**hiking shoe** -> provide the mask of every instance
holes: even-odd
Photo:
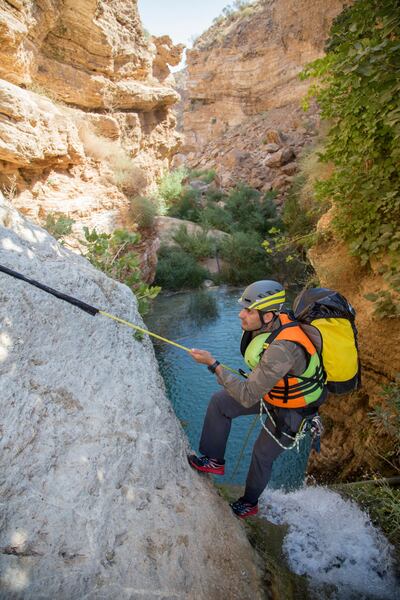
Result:
[[[240,498],[234,502],[230,502],[230,506],[235,515],[241,518],[245,518],[249,517],[258,513],[258,503],[253,504],[245,501],[244,502],[243,498]]]
[[[224,463],[219,462],[217,459],[213,459],[206,456],[197,457],[196,455],[189,455],[188,458],[189,464],[195,469],[202,472],[210,473],[216,475],[224,475]]]

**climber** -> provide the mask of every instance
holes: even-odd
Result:
[[[259,498],[270,478],[273,462],[291,442],[305,420],[311,420],[317,413],[318,408],[326,398],[327,394],[317,340],[312,341],[282,308],[285,298],[285,291],[279,283],[269,280],[254,282],[245,289],[239,301],[242,308],[239,314],[242,330],[241,351],[247,364],[252,370],[244,380],[227,372],[211,353],[205,350],[191,349],[191,355],[196,362],[207,365],[209,370],[216,375],[219,383],[225,389],[212,395],[206,414],[199,447],[201,456],[191,455],[187,458],[191,466],[201,472],[223,475],[225,462],[224,457],[232,420],[238,416],[254,414],[260,412],[260,399],[263,399],[268,412],[264,425],[254,445],[251,462],[247,477],[244,495],[230,505],[234,513],[242,519],[257,514]]]

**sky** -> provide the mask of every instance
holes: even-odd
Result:
[[[144,27],[149,33],[156,36],[164,35],[168,34],[175,43],[182,43],[190,47],[192,44],[192,38],[201,34],[211,25],[214,18],[220,15],[224,7],[230,4],[230,0],[138,0],[139,13]]]

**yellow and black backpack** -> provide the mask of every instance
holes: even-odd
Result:
[[[334,394],[345,394],[361,388],[361,369],[358,352],[357,333],[355,322],[355,310],[344,296],[332,290],[324,288],[312,288],[302,292],[296,298],[293,304],[293,311],[295,319],[300,323],[305,332],[311,338],[319,333],[322,344],[322,360],[326,375],[326,384],[329,391]]]

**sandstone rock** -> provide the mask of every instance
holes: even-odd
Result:
[[[279,145],[275,143],[267,143],[264,148],[266,152],[270,153],[274,153],[278,151],[280,149],[280,145]]]
[[[189,234],[199,233],[203,231],[203,228],[199,225],[190,221],[164,216],[159,216],[155,218],[155,228],[162,244],[171,245],[177,245],[172,238],[180,228],[180,227],[185,226]],[[229,234],[216,229],[211,229],[207,232],[209,237],[219,240],[226,239],[229,235]]]
[[[153,74],[158,80],[162,81],[170,75],[169,65],[172,66],[177,66],[181,60],[184,48],[184,44],[174,45],[171,39],[168,35],[157,37],[152,36],[152,40],[156,47],[156,56],[153,63]]]
[[[83,224],[107,230],[121,224],[130,200],[121,192],[153,194],[158,179],[167,168],[182,139],[175,131],[176,120],[170,108],[179,98],[166,77],[160,82],[153,73],[153,61],[164,62],[164,69],[178,61],[182,48],[173,46],[170,40],[161,37],[158,47],[143,34],[136,3],[129,0],[80,0],[12,0],[0,2],[0,189],[16,182],[13,203],[31,217],[43,221],[48,213],[54,211],[67,213],[77,221],[74,228],[78,236]]]
[[[265,165],[272,168],[277,167],[278,167],[282,164],[283,156],[283,151],[282,149],[269,155],[265,160]]]
[[[31,166],[36,163],[43,167],[46,165],[55,164],[66,166],[83,161],[83,148],[79,138],[77,128],[70,121],[67,114],[61,107],[57,107],[47,99],[37,94],[33,94],[10,83],[0,80],[0,159],[14,164],[18,166]]]
[[[345,0],[337,0],[327,3],[323,0],[300,0],[295,6],[290,0],[273,0],[259,3],[248,17],[239,12],[236,18],[228,23],[213,26],[198,39],[193,49],[187,52],[187,67],[190,84],[187,95],[187,107],[185,111],[185,130],[189,138],[194,136],[203,145],[221,133],[221,127],[209,128],[208,123],[213,116],[220,123],[227,123],[229,127],[233,127],[246,118],[264,112],[267,121],[271,110],[289,105],[300,100],[306,91],[309,83],[299,79],[298,74],[306,63],[322,55],[325,41],[332,20],[342,9]],[[269,138],[268,143],[279,143],[278,139]],[[188,106],[193,102],[191,112]],[[211,86],[209,76],[213,77]],[[276,128],[271,124],[271,130]]]
[[[250,152],[245,152],[235,149],[233,149],[224,156],[223,160],[223,164],[227,167],[232,169],[239,165],[243,165],[248,160],[250,156]]]
[[[281,175],[277,177],[272,181],[272,188],[277,190],[281,190],[287,188],[290,181],[286,175]]]
[[[292,161],[296,158],[296,156],[292,148],[286,147],[282,149],[281,161],[281,165],[284,165]]]
[[[61,65],[55,61],[46,60],[36,77],[36,79],[40,85],[58,100],[72,105],[90,109],[126,110],[149,111],[159,107],[170,106],[174,104],[179,100],[179,96],[173,89],[155,85],[146,84],[133,79],[125,79],[121,81],[114,82],[100,75],[94,75],[79,71],[67,65]],[[51,87],[48,85],[51,80]]]
[[[297,164],[295,162],[291,162],[281,167],[281,171],[285,174],[289,176],[294,174],[297,172],[298,168]]]
[[[274,146],[278,146],[277,150],[278,150],[282,143],[280,131],[274,129],[270,129],[266,131],[265,138],[269,144],[274,144]]]
[[[282,145],[301,147],[308,136],[299,102],[308,88],[308,82],[300,81],[298,75],[306,63],[322,55],[332,19],[343,9],[344,0],[324,1],[301,0],[295,4],[288,0],[271,0],[267,2],[256,2],[246,11],[238,11],[236,15],[213,26],[198,39],[193,49],[187,52],[187,87],[184,113],[185,149],[192,154],[188,160],[189,167],[201,156],[211,157],[211,145],[220,148],[217,169],[223,186],[228,186],[239,180],[245,180],[245,165],[235,160],[233,152],[247,150],[252,153],[251,162],[246,160],[246,169],[250,169],[250,179],[257,180],[265,162],[252,152],[258,147],[269,153],[278,152]],[[282,160],[271,159],[276,169],[293,159],[285,156]],[[266,181],[262,189],[266,189],[270,182]],[[220,160],[228,156],[228,162]]]
[[[208,481],[191,470],[186,461],[187,441],[167,399],[150,340],[135,341],[131,330],[99,315],[94,317],[33,287],[0,272],[1,290],[0,378],[2,407],[0,450],[2,498],[8,498],[3,507],[0,547],[1,596],[6,598],[79,600],[85,597],[114,598],[128,594],[131,598],[163,596],[171,598],[222,599],[229,598],[260,599],[264,596],[254,558],[243,529]],[[135,299],[129,289],[95,270],[86,260],[58,245],[45,231],[24,220],[2,203],[0,207],[0,263],[142,326]]]
[[[87,121],[91,126],[95,134],[101,137],[116,140],[121,137],[121,128],[116,117],[111,115],[105,115],[93,113],[87,113]],[[140,129],[140,123],[137,117],[137,125]]]

